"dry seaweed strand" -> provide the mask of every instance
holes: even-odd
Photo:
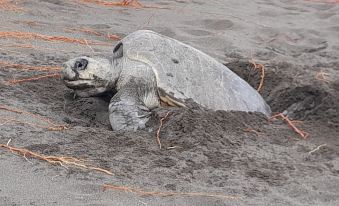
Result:
[[[79,31],[87,34],[99,36],[103,36],[102,35],[101,33],[89,28],[66,28],[63,30],[71,32],[75,32],[73,31],[79,32]]]
[[[121,37],[117,35],[111,34],[108,33],[106,36],[106,38],[110,39],[114,41],[122,40],[121,39]]]
[[[30,126],[39,128],[46,129],[52,131],[60,131],[64,130],[64,127],[53,127],[41,125],[33,123],[27,122],[12,118],[0,118],[3,122],[2,124],[0,124],[0,125],[7,124],[12,123],[12,122],[17,124],[21,124],[30,125]]]
[[[160,119],[160,125],[157,131],[156,135],[156,139],[160,149],[162,148],[161,142],[160,139],[160,132],[163,125],[163,121],[167,118],[170,113],[171,112],[167,112],[165,116],[164,117]]]
[[[244,132],[255,133],[258,137],[261,132],[255,129],[250,128],[247,128],[243,129]]]
[[[28,112],[20,109],[14,108],[4,105],[0,104],[0,109],[15,113],[20,114],[22,114],[33,117],[34,118],[44,121],[51,125],[56,126],[62,126],[64,125],[59,125],[54,123],[50,120],[44,117]]]
[[[60,49],[54,49],[50,48],[42,47],[33,46],[32,44],[6,44],[8,45],[3,44],[1,45],[0,46],[3,47],[18,48],[29,49],[33,49],[45,52],[48,51],[66,52],[68,52],[68,51]],[[11,51],[9,52],[13,52],[15,51]],[[10,50],[5,50],[8,51]]]
[[[323,147],[327,146],[327,144],[323,144],[318,146],[317,147],[309,152],[308,151],[308,156],[309,156],[313,153],[319,150],[320,150],[321,147]]]
[[[261,78],[259,85],[257,89],[258,92],[260,92],[262,88],[264,83],[265,73],[265,68],[263,64],[260,64],[256,63],[254,59],[253,58],[250,60],[249,61],[252,65],[253,63],[254,69],[258,69],[261,74],[260,78]]]
[[[31,70],[38,71],[59,71],[63,68],[60,67],[54,66],[36,66],[21,64],[12,63],[7,61],[0,61],[0,64],[1,68],[16,69],[27,71]]]
[[[89,45],[87,44],[94,45],[110,45],[106,43],[95,42],[82,39],[71,38],[63,36],[53,36],[45,35],[37,33],[26,32],[14,31],[10,31],[6,32],[0,31],[0,38],[7,38],[26,39],[38,39],[46,41],[55,42],[73,43],[83,45]]]
[[[21,8],[20,8],[13,3],[8,0],[0,0],[0,9],[1,9],[9,11],[20,12],[25,11]]]
[[[19,84],[19,83],[35,81],[48,78],[60,78],[61,76],[60,74],[56,73],[51,73],[53,74],[39,75],[38,75],[26,78],[18,79],[7,80],[6,82],[13,85],[14,84]]]
[[[124,0],[120,2],[112,2],[101,0],[81,0],[82,2],[89,3],[93,3],[99,5],[112,7],[115,6],[126,7],[143,8],[144,6],[137,0]]]
[[[309,135],[309,134],[297,128],[294,123],[299,122],[297,121],[293,121],[288,118],[288,117],[281,113],[274,115],[271,117],[270,116],[270,120],[280,118],[286,122],[296,133],[304,139],[306,139]]]
[[[5,105],[0,104],[0,110],[4,110],[15,113],[24,115],[29,116],[44,122],[47,123],[47,126],[26,122],[19,120],[11,118],[0,118],[6,122],[12,122],[25,124],[36,127],[47,129],[53,131],[61,131],[69,128],[68,127],[67,125],[62,125],[54,123],[51,120],[41,116],[22,110],[16,108],[12,108]]]
[[[13,63],[5,61],[0,61],[0,64],[1,68],[16,69],[27,71],[60,71],[61,69],[61,67],[53,66],[35,66],[20,64]],[[18,79],[7,80],[6,82],[10,84],[16,84],[25,82],[34,81],[42,79],[51,78],[59,78],[60,76],[60,74],[56,73],[51,73],[49,74],[39,75],[26,78]]]
[[[317,73],[315,77],[317,80],[327,83],[329,83],[329,79],[328,81],[327,77],[329,74],[322,71],[321,71]]]
[[[47,156],[40,154],[36,153],[26,149],[13,147],[8,145],[8,143],[6,144],[0,144],[0,147],[5,148],[16,154],[21,155],[26,159],[29,157],[41,160],[46,161],[51,164],[56,165],[54,164],[58,164],[61,166],[69,165],[73,166],[101,172],[105,173],[109,175],[113,175],[113,173],[109,171],[104,169],[91,166],[84,164],[84,161],[73,157],[61,156],[62,157],[54,156]]]
[[[146,6],[142,4],[137,0],[123,0],[120,2],[113,2],[101,0],[80,0],[81,2],[90,3],[91,3],[108,7],[124,7],[141,8],[158,8],[160,9],[162,7],[150,6]]]
[[[23,48],[27,48],[31,49],[35,47],[31,44],[12,44],[10,45],[2,45],[0,46],[12,47]]]
[[[88,34],[98,36],[102,36],[106,37],[106,38],[114,41],[121,40],[121,37],[117,35],[109,34],[109,33],[106,35],[102,34],[102,33],[90,28],[66,28],[63,30],[72,32],[76,31],[77,32],[82,32]]]
[[[17,20],[19,21],[15,21],[15,23],[20,23],[30,26],[38,26],[42,24],[35,21],[27,20]]]
[[[163,196],[161,197],[168,196],[180,196],[199,197],[209,197],[223,199],[241,199],[241,197],[237,196],[233,196],[217,194],[204,193],[196,192],[170,192],[150,191],[146,191],[139,189],[125,186],[106,184],[105,185],[104,183],[103,188],[104,191],[108,189],[120,191],[129,192],[134,193],[141,196],[149,196],[147,195],[154,196]]]

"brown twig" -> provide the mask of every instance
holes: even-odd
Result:
[[[322,81],[326,83],[329,83],[329,79],[328,81],[327,77],[329,74],[322,71],[321,71],[317,73],[315,77],[317,80]]]
[[[30,126],[39,128],[46,129],[50,131],[61,131],[65,129],[67,127],[63,126],[56,126],[50,127],[52,126],[46,126],[38,124],[27,122],[12,118],[0,118],[0,120],[5,121],[0,125],[7,124],[8,124],[12,122],[18,124],[25,124]]]
[[[280,118],[286,122],[294,131],[304,139],[306,139],[307,138],[309,134],[297,128],[292,120],[291,121],[288,117],[281,113],[275,115],[271,117],[270,116],[270,120],[278,118]]]
[[[13,3],[8,0],[0,0],[0,9],[11,11],[18,12],[20,12],[25,11],[21,8],[20,8]]]
[[[5,61],[0,61],[0,64],[1,68],[17,69],[22,70],[29,71],[27,70],[42,71],[60,71],[61,69],[61,67],[53,66],[35,66],[22,64],[18,64]]]
[[[160,139],[160,132],[163,125],[163,121],[167,118],[170,113],[171,112],[167,112],[165,116],[164,117],[160,119],[160,125],[157,131],[156,135],[156,139],[160,149],[162,148],[161,142]]]
[[[151,6],[147,6],[143,5],[137,0],[123,0],[120,2],[111,2],[103,0],[79,0],[86,3],[91,3],[108,7],[124,7],[141,8],[160,8],[162,7]]]
[[[49,78],[60,78],[61,75],[57,73],[51,73],[53,74],[41,75],[34,76],[27,78],[20,79],[16,79],[5,81],[8,82],[10,84],[17,84],[25,82],[35,81],[37,80]]]
[[[0,66],[1,68],[16,69],[27,71],[60,71],[61,69],[61,67],[53,66],[35,66],[20,64],[13,63],[5,61],[0,61]],[[7,80],[6,82],[10,84],[16,84],[25,82],[34,81],[47,78],[59,78],[60,76],[60,74],[56,73],[51,73],[49,74],[39,75],[26,78],[18,79]]]
[[[83,39],[79,39],[71,38],[63,36],[51,36],[35,33],[27,32],[23,32],[16,31],[12,32],[0,32],[0,38],[7,38],[26,39],[38,39],[46,41],[56,42],[73,43],[79,44],[81,45],[85,45],[89,44],[94,45],[109,45],[106,43],[104,43],[89,41]]]
[[[313,153],[317,151],[322,147],[328,146],[326,145],[328,144],[324,144],[317,146],[317,147],[309,152],[308,151],[308,156],[309,156]]]
[[[0,146],[9,150],[13,153],[15,153],[19,155],[22,155],[26,160],[28,156],[29,157],[41,160],[46,161],[51,164],[56,165],[54,164],[59,164],[60,166],[69,165],[82,168],[99,171],[110,175],[113,175],[113,173],[107,170],[100,168],[94,167],[84,164],[84,161],[73,157],[61,156],[62,157],[54,156],[47,156],[33,152],[29,150],[21,148],[12,147],[7,144],[9,143],[6,144],[0,144]]]
[[[115,6],[126,7],[143,8],[143,5],[136,0],[123,0],[120,2],[112,2],[101,0],[81,0],[82,2],[91,3],[99,5],[113,7]]]
[[[236,196],[232,196],[217,194],[203,193],[193,192],[185,193],[187,192],[180,193],[182,192],[170,192],[150,191],[145,191],[140,189],[124,186],[114,185],[108,184],[104,184],[103,187],[104,190],[110,189],[120,191],[135,193],[135,194],[143,196],[147,195],[156,196],[179,196],[204,197],[209,197],[223,199],[240,199],[241,197]]]
[[[261,74],[260,78],[261,78],[259,85],[257,89],[258,92],[260,92],[264,84],[265,72],[265,68],[263,64],[257,64],[253,58],[250,60],[249,61],[252,65],[253,63],[254,69],[260,70],[259,71]]]
[[[117,35],[109,34],[105,35],[100,32],[97,31],[89,28],[67,28],[63,30],[70,31],[78,31],[86,33],[92,35],[99,36],[103,36],[110,40],[117,41],[117,40],[121,40],[121,37]]]
[[[121,40],[121,37],[117,35],[109,34],[109,33],[105,36],[109,39],[115,41]]]
[[[36,127],[47,129],[53,131],[61,131],[69,128],[68,127],[67,125],[60,125],[52,122],[51,120],[41,116],[25,111],[16,108],[12,108],[5,105],[0,104],[0,110],[4,110],[15,113],[20,114],[21,114],[32,117],[41,121],[47,123],[47,126],[38,124],[31,123],[23,121],[17,119],[9,118],[0,118],[0,119],[5,121],[6,123],[13,122],[25,124]]]
[[[10,47],[25,48],[31,49],[35,47],[31,44],[12,44],[10,45],[0,45],[3,46]]]
[[[74,31],[78,32],[78,31],[92,35],[99,36],[103,35],[102,34],[92,29],[88,28],[66,28],[63,30],[68,31],[74,32]]]
[[[15,21],[15,23],[20,23],[30,26],[37,26],[42,25],[42,24],[35,21],[27,20],[17,20],[19,21]]]
[[[246,128],[242,130],[245,132],[250,132],[255,133],[258,137],[261,132],[257,130],[249,128]]]
[[[15,48],[30,49],[34,49],[40,51],[47,52],[45,51],[49,51],[66,52],[64,53],[68,52],[68,51],[60,49],[55,49],[51,48],[41,47],[34,46],[30,44],[1,44],[0,47],[6,47]],[[13,51],[9,50],[6,50],[2,48],[1,49],[3,50],[16,53],[24,53],[22,52]]]

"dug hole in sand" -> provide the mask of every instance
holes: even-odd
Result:
[[[306,1],[164,1],[139,1],[143,5],[162,8],[147,8],[121,7],[109,4],[98,4],[87,1],[5,1],[13,4],[0,7],[0,145],[0,205],[334,205],[339,205],[339,149],[338,136],[339,128],[338,33],[339,9],[338,4]],[[168,108],[155,110],[147,129],[136,132],[112,132],[108,119],[109,95],[101,98],[73,98],[72,91],[68,90],[57,77],[61,64],[70,58],[82,55],[97,56],[110,56],[116,40],[137,29],[150,29],[189,44],[207,53],[227,66],[257,89],[261,83],[262,71],[255,68],[254,63],[263,65],[265,74],[260,92],[271,107],[274,114],[285,112],[289,117],[294,125],[308,137],[303,138],[281,118],[269,119],[258,113],[210,111],[193,104],[186,109]],[[20,155],[9,147],[25,149]],[[92,168],[97,168],[109,171],[111,175]],[[114,186],[103,191],[103,186],[108,184]],[[157,131],[163,148],[159,149]],[[64,157],[63,162],[53,157]],[[55,163],[51,165],[46,159]]]

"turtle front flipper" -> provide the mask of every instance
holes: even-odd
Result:
[[[113,131],[119,130],[123,130],[136,131],[137,129],[141,129],[145,128],[145,124],[146,124],[150,117],[151,113],[150,109],[145,106],[139,99],[137,96],[131,95],[131,93],[126,90],[121,90],[111,99],[109,107],[109,118]]]
[[[123,95],[116,94],[111,100],[109,108],[109,118],[113,131],[122,130],[136,131],[137,129],[141,129],[145,128],[145,125],[150,118],[151,112],[146,106],[144,106],[142,102],[122,94]]]
[[[117,93],[113,96],[110,102],[109,109],[109,117],[111,125],[113,130],[126,130],[133,131],[144,128],[151,115],[151,109],[158,107],[160,105],[159,98],[157,95],[157,90],[153,75],[145,75],[146,71],[143,72],[144,77],[136,77],[136,72],[133,77],[131,75],[121,74],[121,78],[118,83],[118,89]]]

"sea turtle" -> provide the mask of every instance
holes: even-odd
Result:
[[[147,30],[140,30],[130,34],[117,43],[113,50],[113,55],[111,59],[101,58],[91,58],[84,56],[72,59],[63,64],[62,77],[66,86],[74,90],[78,96],[94,96],[109,91],[115,91],[109,105],[109,118],[113,130],[135,130],[139,128],[143,128],[150,117],[151,110],[160,106],[164,103],[170,106],[185,107],[185,103],[190,99],[204,107],[215,110],[231,110],[260,112],[268,116],[271,112],[270,108],[255,89],[225,66],[203,52],[169,37]]]

